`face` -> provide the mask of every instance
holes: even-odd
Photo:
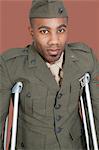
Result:
[[[65,18],[54,18],[48,19],[42,18],[38,18],[36,19],[32,19],[31,22],[30,33],[31,34],[33,38],[34,46],[35,46],[37,50],[40,54],[45,60],[46,61],[50,63],[53,63],[59,59],[61,55],[64,50],[65,45],[67,38],[67,19]]]

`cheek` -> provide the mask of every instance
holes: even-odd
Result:
[[[36,38],[34,42],[36,46],[37,47],[39,52],[42,54],[47,53],[47,51],[45,51],[45,50],[47,46],[47,42],[45,38],[42,38],[38,36],[38,38]]]
[[[67,40],[67,35],[64,35],[60,37],[60,42],[63,46],[66,42]]]
[[[42,36],[38,34],[35,39],[35,40],[39,45],[43,45],[42,46],[47,44],[48,40],[48,38],[44,36]]]
[[[64,40],[64,44],[66,42],[68,37],[66,33],[63,38]]]

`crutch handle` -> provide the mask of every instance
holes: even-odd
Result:
[[[22,82],[17,82],[12,89],[12,93],[21,93],[23,85],[22,86]]]

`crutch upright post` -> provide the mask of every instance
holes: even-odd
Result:
[[[18,82],[14,87],[13,86],[12,93],[16,94],[14,96],[14,106],[13,119],[12,129],[12,133],[11,146],[11,150],[15,150],[16,138],[17,124],[18,110],[19,94],[22,90],[22,85],[23,87],[22,82]]]
[[[15,150],[16,140],[17,125],[18,113],[18,109],[19,95],[21,93],[23,86],[22,82],[17,82],[12,89],[12,93],[14,94],[14,102],[13,117],[12,129],[11,142],[11,148],[9,149],[14,150]],[[6,128],[5,126],[6,130],[4,136],[4,150],[6,150],[7,138],[6,140],[7,136],[7,131],[8,121],[8,117],[7,115],[6,124]]]
[[[94,120],[92,107],[91,100],[90,92],[89,87],[90,77],[89,73],[87,73],[79,80],[81,84],[81,86],[82,90],[85,86],[86,101],[88,110],[88,113],[90,125],[92,137],[93,145],[94,150],[98,150],[98,145],[96,133]],[[86,121],[87,119],[86,118],[84,104],[84,100],[82,95],[81,94],[80,98],[82,113],[84,126],[85,132],[86,142],[87,146],[87,150],[90,150],[89,140],[88,129],[87,121]]]

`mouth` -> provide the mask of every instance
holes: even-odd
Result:
[[[57,55],[59,53],[60,49],[48,49],[49,54],[52,55]]]

